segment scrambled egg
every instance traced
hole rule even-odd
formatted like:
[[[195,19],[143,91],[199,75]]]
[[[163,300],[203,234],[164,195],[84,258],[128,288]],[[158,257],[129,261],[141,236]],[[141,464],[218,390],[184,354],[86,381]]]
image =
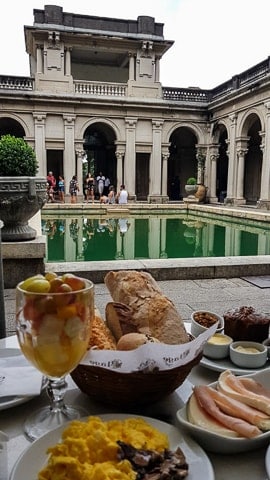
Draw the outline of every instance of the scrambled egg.
[[[161,432],[149,424],[142,418],[128,418],[124,420],[117,420],[103,421],[98,417],[93,416],[88,418],[87,422],[82,422],[78,420],[73,421],[64,431],[62,435],[62,442],[48,449],[49,459],[47,465],[38,473],[38,480],[136,480],[136,474],[128,460],[118,461],[117,456],[119,448],[116,442],[118,440],[128,443],[137,448],[145,448],[162,452],[165,448],[169,448],[169,444],[167,435]]]

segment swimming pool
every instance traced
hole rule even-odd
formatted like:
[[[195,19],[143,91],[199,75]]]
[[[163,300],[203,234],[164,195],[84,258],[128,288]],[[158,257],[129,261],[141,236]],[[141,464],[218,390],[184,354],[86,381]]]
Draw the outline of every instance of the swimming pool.
[[[42,213],[42,233],[46,235],[47,247],[47,255],[46,262],[71,262],[149,259],[197,258],[270,255],[270,226],[268,222],[248,219],[197,212],[189,213],[184,209],[174,214],[132,214],[128,212],[110,214],[105,211],[101,214],[85,212],[61,212],[54,211]]]

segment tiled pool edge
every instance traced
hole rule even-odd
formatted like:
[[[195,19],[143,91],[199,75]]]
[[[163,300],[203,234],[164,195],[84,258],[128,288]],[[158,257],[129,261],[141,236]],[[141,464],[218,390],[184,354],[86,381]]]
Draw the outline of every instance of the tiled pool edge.
[[[45,263],[45,271],[54,271],[60,274],[68,271],[73,273],[90,279],[95,283],[103,283],[106,273],[112,270],[121,270],[125,269],[130,270],[134,269],[149,272],[157,281],[168,280],[179,280],[217,278],[229,278],[247,276],[270,275],[270,260],[269,256],[258,256],[240,257],[236,256],[234,257],[223,257],[184,259],[165,259],[104,261],[61,263]]]

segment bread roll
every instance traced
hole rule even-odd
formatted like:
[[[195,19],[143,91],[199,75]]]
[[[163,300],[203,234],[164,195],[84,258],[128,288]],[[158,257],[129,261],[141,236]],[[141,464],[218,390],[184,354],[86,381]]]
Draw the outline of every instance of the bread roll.
[[[148,334],[156,338],[161,342],[168,344],[181,344],[189,342],[189,336],[185,329],[184,323],[180,315],[177,311],[172,301],[167,298],[162,292],[157,283],[149,273],[130,270],[129,272],[124,270],[116,272],[112,271],[106,275],[104,280],[114,302],[126,305],[130,308],[126,322],[130,317],[132,325],[132,329],[135,325],[137,332]]]
[[[149,343],[159,343],[159,340],[158,340],[151,336],[139,333],[129,333],[122,336],[117,343],[117,350],[121,350],[125,351],[129,350],[133,350],[144,344]]]

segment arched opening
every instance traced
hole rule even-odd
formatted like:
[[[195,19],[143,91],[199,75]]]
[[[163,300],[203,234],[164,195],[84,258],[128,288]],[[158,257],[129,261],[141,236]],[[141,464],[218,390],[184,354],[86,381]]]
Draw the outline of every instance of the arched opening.
[[[216,191],[216,195],[219,201],[223,202],[227,195],[228,170],[227,140],[228,138],[227,129],[223,125],[219,125],[219,133],[218,142],[219,146],[217,164],[217,176]]]
[[[249,137],[248,146],[248,151],[245,158],[244,188],[244,196],[247,204],[256,204],[260,197],[261,174],[262,170],[262,160],[261,141],[261,137],[259,133],[261,130],[261,123],[256,115],[252,115],[251,123],[247,131],[247,137]]]
[[[1,118],[0,119],[0,136],[6,135],[8,134],[13,135],[13,136],[22,138],[25,137],[25,133],[24,129],[18,121],[8,117],[3,117]]]
[[[170,137],[171,144],[169,149],[170,153],[168,164],[168,178],[167,193],[170,200],[181,200],[185,195],[185,186],[186,182],[189,177],[197,177],[197,170],[196,149],[197,139],[194,133],[188,128],[184,127],[180,127],[174,131]]]
[[[101,171],[104,176],[109,178],[111,185],[117,186],[117,171],[115,149],[116,149],[115,144],[116,137],[112,128],[106,124],[101,122],[97,122],[86,129],[84,136],[84,142],[83,147],[87,156],[87,160],[83,165],[83,176],[85,177],[89,172],[96,177]]]

